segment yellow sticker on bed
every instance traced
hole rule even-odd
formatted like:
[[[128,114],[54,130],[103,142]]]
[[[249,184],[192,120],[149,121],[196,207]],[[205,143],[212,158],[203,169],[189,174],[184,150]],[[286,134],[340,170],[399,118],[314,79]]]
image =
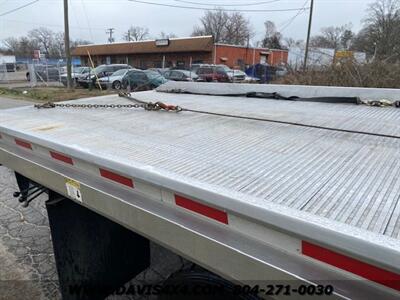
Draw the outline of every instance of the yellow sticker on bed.
[[[77,201],[82,202],[82,195],[80,189],[80,183],[71,179],[68,179],[66,182],[66,187],[68,196],[72,199]]]

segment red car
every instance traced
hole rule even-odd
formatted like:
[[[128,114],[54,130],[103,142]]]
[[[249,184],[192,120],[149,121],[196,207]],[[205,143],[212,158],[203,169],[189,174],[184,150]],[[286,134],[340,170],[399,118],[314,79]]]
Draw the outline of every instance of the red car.
[[[229,76],[225,69],[221,66],[202,66],[197,70],[198,80],[198,81],[213,82],[229,82],[231,81]]]

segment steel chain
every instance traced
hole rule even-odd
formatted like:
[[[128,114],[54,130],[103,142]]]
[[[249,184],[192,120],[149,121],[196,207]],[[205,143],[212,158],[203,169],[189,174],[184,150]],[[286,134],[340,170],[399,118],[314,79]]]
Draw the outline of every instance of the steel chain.
[[[154,103],[150,102],[141,104],[78,104],[64,103],[66,104],[60,103],[47,102],[42,104],[36,104],[35,107],[39,109],[46,108],[54,108],[58,107],[63,108],[73,108],[96,109],[105,109],[103,108],[119,109],[126,108],[131,109],[142,108],[146,110],[153,111],[157,111],[163,109],[165,109],[162,105],[162,103]],[[179,107],[175,107],[175,109],[166,109],[167,110],[175,111],[177,112],[183,110]]]
[[[106,108],[119,108],[117,109],[124,108],[145,108],[144,106],[146,105],[142,104],[72,104],[68,103],[64,104],[60,103],[61,104],[52,104],[55,105],[50,107],[72,108],[85,108],[96,109],[101,108],[99,109]],[[42,108],[40,107],[39,107],[37,108]]]

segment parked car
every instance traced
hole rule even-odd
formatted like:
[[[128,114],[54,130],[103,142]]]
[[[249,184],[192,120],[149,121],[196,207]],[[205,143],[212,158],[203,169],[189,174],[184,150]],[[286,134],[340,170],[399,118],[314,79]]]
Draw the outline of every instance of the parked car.
[[[114,72],[119,70],[122,69],[131,69],[133,68],[129,65],[125,64],[112,64],[108,65],[101,65],[97,67],[91,72],[84,76],[78,79],[78,84],[84,87],[88,87],[91,83],[94,87],[96,83],[96,80],[104,77],[111,76]]]
[[[6,71],[9,72],[15,72],[16,70],[16,64],[14,63],[8,63],[4,64],[6,65]]]
[[[209,64],[192,64],[190,68],[190,72],[191,71],[197,74],[198,69],[201,67],[212,66]]]
[[[59,69],[57,66],[51,65],[34,65],[36,76],[37,81],[59,81],[60,79],[60,74]],[[31,81],[31,75],[29,70],[26,74],[26,77],[27,81]]]
[[[150,70],[158,72],[159,74],[164,76],[164,73],[170,70],[170,68],[151,68],[147,69]]]
[[[169,70],[171,71],[167,71],[164,73],[164,77],[167,79],[175,81],[197,81],[198,77],[198,75],[193,72],[185,70]]]
[[[258,78],[260,83],[268,83],[277,78],[285,76],[288,72],[287,68],[284,66],[272,66],[267,64],[263,64],[259,63],[261,64],[256,64],[251,66],[250,65],[248,69],[246,69],[246,74],[253,77]]]
[[[117,90],[121,89],[122,85],[122,80],[126,73],[133,69],[121,69],[108,76],[100,78],[99,79],[98,81],[102,87],[102,88],[106,88],[110,87]]]
[[[132,70],[129,70],[125,75],[122,80],[122,88],[132,90],[148,90],[153,89],[164,83],[168,81],[168,80],[157,72],[150,70],[141,70],[136,69]]]
[[[276,77],[284,77],[288,72],[287,68],[283,66],[278,66],[276,69],[275,73]]]
[[[229,77],[231,83],[232,82],[244,82],[246,79],[246,73],[240,70],[234,70],[230,69],[226,71]]]
[[[197,73],[198,77],[198,81],[213,82],[230,82],[231,80],[225,68],[221,66],[207,65],[206,66],[202,66],[198,68]]]
[[[88,67],[74,67],[76,68],[72,68],[72,71],[71,76],[73,81],[77,84],[78,80],[83,76],[81,75],[85,75],[85,76],[89,74],[90,68]],[[62,74],[60,77],[60,79],[63,85],[66,86],[67,86],[67,74]]]

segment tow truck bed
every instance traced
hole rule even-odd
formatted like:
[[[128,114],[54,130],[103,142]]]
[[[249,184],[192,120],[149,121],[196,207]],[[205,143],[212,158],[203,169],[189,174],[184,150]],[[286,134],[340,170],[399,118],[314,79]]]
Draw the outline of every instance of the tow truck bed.
[[[134,193],[157,204],[159,209],[172,209],[172,214],[182,214],[183,227],[191,223],[192,229],[201,231],[196,222],[208,224],[254,241],[261,249],[268,246],[312,264],[318,259],[317,266],[329,271],[332,266],[335,271],[370,279],[375,290],[390,287],[390,293],[397,289],[398,283],[383,284],[360,273],[337,265],[328,258],[317,255],[322,251],[330,251],[381,271],[399,279],[400,267],[400,109],[392,107],[379,108],[362,105],[297,102],[253,98],[167,93],[159,91],[147,91],[133,94],[140,100],[173,104],[192,109],[264,119],[268,119],[348,130],[355,133],[276,123],[186,112],[145,111],[141,109],[79,109],[69,108],[37,109],[29,107],[0,111],[0,162],[23,173],[20,165],[9,160],[13,155],[62,174],[85,184],[85,180],[105,181],[102,191],[123,199],[118,193]],[[90,199],[85,203],[87,195],[82,189],[82,204],[102,213],[126,225],[126,221],[118,219],[117,209]],[[74,103],[129,104],[129,100],[114,95],[73,101]],[[170,83],[159,90],[169,90],[177,88],[198,89],[200,85]],[[286,91],[282,86],[267,86],[262,91]],[[301,277],[307,272],[295,271],[289,267],[286,271]],[[215,266],[215,270],[224,275],[224,266]],[[241,85],[240,89],[254,89],[254,85]],[[44,178],[31,178],[46,185]],[[221,89],[231,90],[229,85],[221,84]],[[68,193],[60,186],[56,186],[59,192]],[[204,257],[196,259],[206,266]],[[208,88],[214,88],[215,84],[203,84]],[[236,279],[241,276],[232,272],[232,277]],[[218,242],[225,243],[223,234]],[[398,137],[384,137],[378,135],[389,135]],[[219,229],[209,229],[215,234]],[[176,249],[189,256],[184,250]],[[373,134],[356,133],[360,131]]]

